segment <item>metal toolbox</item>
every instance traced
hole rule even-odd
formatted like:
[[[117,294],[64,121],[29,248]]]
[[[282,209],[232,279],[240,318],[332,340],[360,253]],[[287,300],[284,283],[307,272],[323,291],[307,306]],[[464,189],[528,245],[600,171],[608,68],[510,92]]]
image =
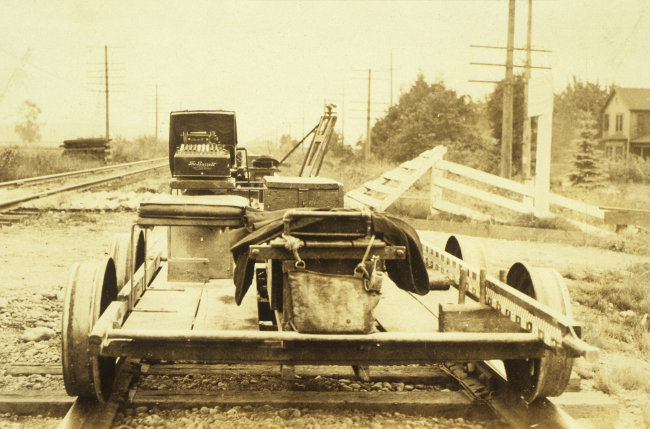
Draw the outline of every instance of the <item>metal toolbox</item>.
[[[342,184],[333,180],[319,177],[311,178],[291,177],[269,176],[265,176],[264,180],[266,187],[264,191],[264,210],[269,211],[291,208],[300,208],[304,207],[319,208],[332,208],[343,207],[344,190]]]

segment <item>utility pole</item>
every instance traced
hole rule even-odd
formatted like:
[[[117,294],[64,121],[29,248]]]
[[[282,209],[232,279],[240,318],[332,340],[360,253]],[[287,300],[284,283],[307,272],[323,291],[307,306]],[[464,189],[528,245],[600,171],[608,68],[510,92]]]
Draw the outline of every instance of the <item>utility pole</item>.
[[[342,121],[341,136],[341,141],[342,145],[345,145],[345,141],[344,137],[345,133],[345,86],[343,81],[342,86],[342,102],[341,117]]]
[[[500,175],[510,180],[512,173],[512,148],[513,126],[513,102],[514,96],[513,85],[514,81],[513,76],[514,30],[515,32],[515,0],[509,0],[508,31],[507,44],[506,73],[503,100],[502,131],[501,158],[501,164]]]
[[[366,160],[369,159],[371,151],[371,146],[370,123],[370,116],[371,94],[371,69],[368,69],[368,90],[367,113],[367,123],[366,138],[366,142],[364,154]]]
[[[109,93],[108,70],[108,66],[107,45],[104,46],[105,58],[105,85],[106,107],[106,139],[109,139]]]
[[[366,116],[364,119],[366,120],[366,141],[364,147],[364,156],[367,160],[370,155],[372,146],[371,131],[370,120],[371,122],[371,102],[371,89],[372,73],[372,69],[368,68],[368,94],[367,101],[361,102],[351,102],[353,103],[366,104],[366,110],[365,108]],[[384,72],[388,70],[375,70],[375,72]],[[352,78],[361,80],[366,78]],[[358,117],[352,119],[363,119]],[[353,70],[356,71],[366,71],[364,70]],[[388,80],[386,79],[380,79],[378,80]],[[378,103],[381,104],[388,104],[386,103]],[[356,108],[351,110],[356,111]],[[373,103],[378,104],[377,101]],[[357,110],[362,111],[361,108]]]
[[[528,116],[528,105],[529,83],[531,76],[531,50],[532,28],[532,0],[528,0],[527,42],[526,47],[526,56],[524,80],[524,102],[523,106],[524,120],[523,127],[522,150],[522,177],[524,181],[531,179],[531,166],[532,162],[531,157],[531,140],[532,136],[531,125],[531,120]]]
[[[393,67],[393,63],[392,50],[390,50],[390,67],[388,70],[384,69],[379,70],[384,72],[387,71],[390,73],[390,101],[389,108],[393,106],[393,71],[396,70],[400,70],[399,68],[397,69]]]
[[[158,106],[158,86],[157,84],[155,85],[156,89],[156,103],[155,122],[155,139],[157,142],[158,138],[158,111],[159,113]]]
[[[392,49],[390,52],[390,106],[388,107],[392,107],[393,105],[393,73],[392,54]]]
[[[525,69],[524,124],[524,134],[522,140],[522,180],[531,180],[531,130],[528,116],[530,108],[528,104],[528,82],[531,78],[531,69],[538,69],[551,70],[552,67],[532,66],[531,53],[536,52],[550,53],[552,51],[531,48],[532,21],[532,0],[529,0],[527,38],[527,46],[523,48],[514,48],[514,34],[515,0],[509,0],[508,36],[507,47],[495,46],[469,45],[474,48],[501,49],[507,51],[506,64],[506,77],[503,81],[483,80],[469,80],[469,82],[499,84],[504,83],[502,126],[501,164],[500,175],[510,179],[512,175],[512,136],[514,88],[513,67],[520,67]],[[513,58],[514,50],[526,51],[526,63],[522,65],[513,65]],[[500,64],[480,62],[470,62],[470,65],[491,66],[504,67],[504,64]]]
[[[90,48],[101,48],[104,52],[104,62],[90,63],[88,65],[102,65],[101,69],[93,70],[89,71],[88,77],[94,81],[88,82],[92,85],[99,85],[100,90],[92,90],[96,92],[105,92],[105,111],[106,129],[105,133],[106,139],[110,139],[109,102],[109,92],[126,92],[122,90],[114,90],[116,86],[124,85],[124,83],[119,81],[115,84],[115,79],[123,78],[125,76],[118,76],[111,74],[111,81],[109,86],[109,74],[118,71],[124,71],[124,69],[117,69],[113,68],[109,69],[108,54],[108,45],[101,46],[89,47]],[[113,62],[110,66],[114,66],[117,64]]]

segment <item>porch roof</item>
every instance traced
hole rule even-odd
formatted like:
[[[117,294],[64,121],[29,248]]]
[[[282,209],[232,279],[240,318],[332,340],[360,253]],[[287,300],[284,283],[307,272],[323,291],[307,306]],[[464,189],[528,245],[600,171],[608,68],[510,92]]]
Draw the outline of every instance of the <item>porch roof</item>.
[[[627,140],[627,136],[620,132],[617,132],[617,133],[603,137],[602,138],[603,141],[622,140]]]
[[[650,144],[650,134],[648,134],[630,141],[631,144]]]

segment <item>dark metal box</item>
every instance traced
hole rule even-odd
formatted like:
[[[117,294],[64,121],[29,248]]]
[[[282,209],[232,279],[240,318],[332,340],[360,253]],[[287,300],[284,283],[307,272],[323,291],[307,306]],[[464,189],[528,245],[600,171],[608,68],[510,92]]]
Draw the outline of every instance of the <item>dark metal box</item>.
[[[317,177],[313,178],[270,176],[265,176],[264,180],[266,187],[264,191],[264,209],[270,211],[291,208],[311,207],[312,208],[332,208],[343,207],[343,185],[331,179]]]

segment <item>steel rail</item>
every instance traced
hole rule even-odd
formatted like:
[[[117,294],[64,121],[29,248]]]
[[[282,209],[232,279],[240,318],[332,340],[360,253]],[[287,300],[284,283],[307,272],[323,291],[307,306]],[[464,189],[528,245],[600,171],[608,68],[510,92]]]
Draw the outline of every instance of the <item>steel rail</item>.
[[[529,404],[515,394],[506,381],[506,376],[494,365],[488,361],[475,363],[483,372],[487,373],[497,388],[495,395],[486,400],[489,406],[504,420],[509,424],[512,429],[528,429],[533,427],[537,429],[583,429],[584,426],[571,417],[547,398],[539,398]]]
[[[48,181],[66,177],[71,177],[100,172],[107,170],[115,170],[148,163],[159,162],[167,159],[167,157],[159,158],[141,161],[100,167],[92,169],[80,170],[43,176],[40,176],[4,182],[0,182],[0,188],[15,186],[20,186],[26,184],[37,184],[40,182],[46,182]]]
[[[427,370],[424,376],[422,369],[386,366],[375,375],[380,380],[388,381],[392,380],[410,383],[431,383],[422,381],[423,377],[438,378],[445,374],[456,379],[472,399],[467,403],[450,397],[449,401],[442,400],[442,396],[432,396],[432,392],[412,393],[399,393],[376,396],[374,401],[360,400],[352,394],[337,392],[340,396],[335,406],[345,406],[363,410],[379,407],[393,407],[391,411],[412,412],[416,407],[419,414],[435,416],[441,413],[440,404],[444,403],[446,413],[450,411],[450,406],[459,411],[453,415],[469,413],[468,418],[477,418],[477,413],[490,412],[499,417],[514,429],[535,427],[539,429],[555,428],[566,429],[579,429],[581,425],[549,400],[543,399],[527,404],[510,391],[503,374],[491,362],[475,362],[476,371],[488,375],[489,384],[495,388],[490,393],[484,390],[486,386],[474,377],[458,376],[453,368],[440,365],[442,372],[436,375]],[[288,406],[290,400],[295,407],[321,407],[331,405],[332,397],[324,395],[322,403],[318,399],[317,392],[306,393],[298,397],[291,392],[283,396],[282,392],[261,392],[256,396],[239,397],[238,392],[219,392],[218,396],[206,391],[202,398],[206,406],[223,405],[247,405],[254,399],[256,407],[261,404]],[[91,399],[77,398],[60,424],[58,429],[110,428],[119,407],[115,401],[103,404]],[[239,368],[223,369],[224,365],[204,364],[189,364],[185,370],[183,365],[145,365],[141,366],[136,362],[128,370],[124,365],[116,378],[124,380],[139,373],[144,376],[152,374],[174,376],[198,372],[215,375],[225,373],[229,376],[240,371],[255,374],[267,374],[269,367],[243,365]],[[130,395],[129,406],[151,406],[160,401],[162,392],[138,389],[132,388],[135,395]],[[173,391],[175,399],[167,403],[174,408],[196,406],[197,393]],[[327,367],[309,366],[302,369],[308,376],[349,377],[346,373],[336,370],[329,374]],[[115,398],[123,394],[128,383],[124,381],[116,384]],[[36,407],[33,414],[42,413],[43,408]]]
[[[108,429],[112,427],[112,424],[119,407],[119,403],[113,402],[101,403],[93,398],[84,398],[78,397],[73,404],[64,418],[59,425],[57,429]]]
[[[114,384],[113,393],[109,401],[102,403],[94,398],[89,398],[77,397],[71,408],[69,409],[64,418],[59,424],[58,429],[110,429],[120,405],[119,397],[126,392],[133,377],[131,370],[134,364],[138,365],[138,361],[131,359],[121,359],[118,361]]]
[[[49,190],[34,194],[2,202],[0,202],[0,210],[8,210],[28,201],[38,199],[55,194],[69,191],[89,188],[126,177],[143,173],[153,170],[165,167],[168,165],[166,161],[165,163],[157,166],[144,168],[139,170],[123,173],[92,181]]]

